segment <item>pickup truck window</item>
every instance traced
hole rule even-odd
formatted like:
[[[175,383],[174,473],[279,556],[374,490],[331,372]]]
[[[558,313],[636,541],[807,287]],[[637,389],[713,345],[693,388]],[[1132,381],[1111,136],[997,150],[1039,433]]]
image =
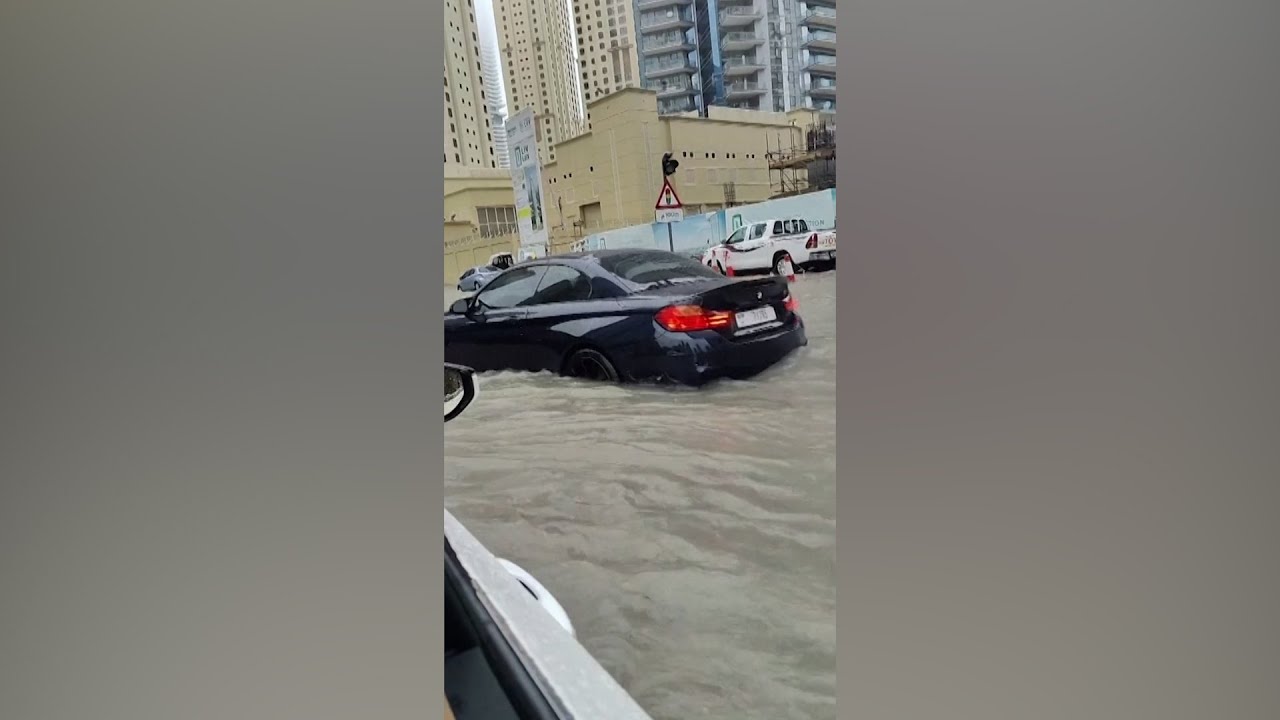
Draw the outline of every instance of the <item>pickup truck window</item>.
[[[749,239],[758,239],[764,236],[768,228],[767,224],[759,223],[752,226],[752,231]]]
[[[747,228],[745,227],[740,227],[732,233],[726,241],[726,244],[736,244],[741,242],[744,240]]]
[[[791,227],[791,222],[775,221],[773,228],[773,234],[776,235],[789,234],[792,232]]]

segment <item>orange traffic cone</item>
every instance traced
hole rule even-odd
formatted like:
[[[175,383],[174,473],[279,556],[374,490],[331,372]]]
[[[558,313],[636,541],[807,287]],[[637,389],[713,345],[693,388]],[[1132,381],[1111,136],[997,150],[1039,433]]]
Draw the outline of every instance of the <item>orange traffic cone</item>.
[[[735,277],[735,272],[733,267],[730,265],[725,267],[725,274],[729,277]]]

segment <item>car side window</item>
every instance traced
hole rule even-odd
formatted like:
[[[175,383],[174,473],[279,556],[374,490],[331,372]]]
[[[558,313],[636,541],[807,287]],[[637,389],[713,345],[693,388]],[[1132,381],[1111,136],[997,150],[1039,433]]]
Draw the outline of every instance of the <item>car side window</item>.
[[[740,227],[732,233],[726,242],[726,244],[734,244],[741,243],[745,236],[747,228],[745,227]]]
[[[750,239],[758,239],[764,236],[768,226],[764,222],[753,226]]]
[[[552,265],[547,267],[534,297],[526,304],[535,305],[580,301],[590,299],[592,292],[590,278],[577,270],[563,265]]]
[[[773,234],[776,235],[791,234],[790,221],[785,222],[781,221],[775,221],[773,227]]]
[[[476,297],[478,302],[483,304],[486,309],[506,309],[528,304],[535,294],[546,268],[542,266],[512,268],[490,281]]]
[[[806,221],[802,219],[796,221],[797,225],[797,233],[809,233],[809,228]]]

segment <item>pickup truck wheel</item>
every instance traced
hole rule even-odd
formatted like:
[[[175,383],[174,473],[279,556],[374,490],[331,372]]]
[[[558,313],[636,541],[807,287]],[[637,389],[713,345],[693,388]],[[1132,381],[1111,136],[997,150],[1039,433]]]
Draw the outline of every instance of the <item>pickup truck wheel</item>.
[[[785,252],[780,252],[774,257],[773,266],[773,271],[775,275],[781,276],[784,274],[783,269],[783,262],[790,260],[789,254]],[[796,269],[794,261],[792,263],[793,270]]]

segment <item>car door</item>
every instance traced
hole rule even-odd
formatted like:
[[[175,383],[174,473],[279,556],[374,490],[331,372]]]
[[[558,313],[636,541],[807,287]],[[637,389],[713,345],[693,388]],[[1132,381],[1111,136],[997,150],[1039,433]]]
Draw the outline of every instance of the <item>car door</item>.
[[[713,248],[712,253],[713,263],[717,262],[727,267],[730,255],[733,250],[745,240],[746,235],[748,228],[744,226],[736,229],[720,246]]]
[[[737,252],[732,261],[736,268],[753,270],[772,267],[772,254],[766,251],[768,230],[769,226],[765,223],[756,223],[743,228],[747,231],[744,240],[733,247]]]
[[[526,341],[522,322],[528,313],[527,305],[536,292],[546,268],[541,265],[512,267],[484,286],[472,299],[466,313],[448,315],[445,320],[445,361],[468,366],[480,372],[505,369],[521,369],[522,363],[520,352]]]
[[[590,278],[579,270],[564,264],[548,264],[537,291],[527,306],[528,314],[523,322],[528,342],[524,354],[529,370],[559,372],[566,352],[586,335],[608,319],[610,311],[618,307],[607,299],[594,297]]]

